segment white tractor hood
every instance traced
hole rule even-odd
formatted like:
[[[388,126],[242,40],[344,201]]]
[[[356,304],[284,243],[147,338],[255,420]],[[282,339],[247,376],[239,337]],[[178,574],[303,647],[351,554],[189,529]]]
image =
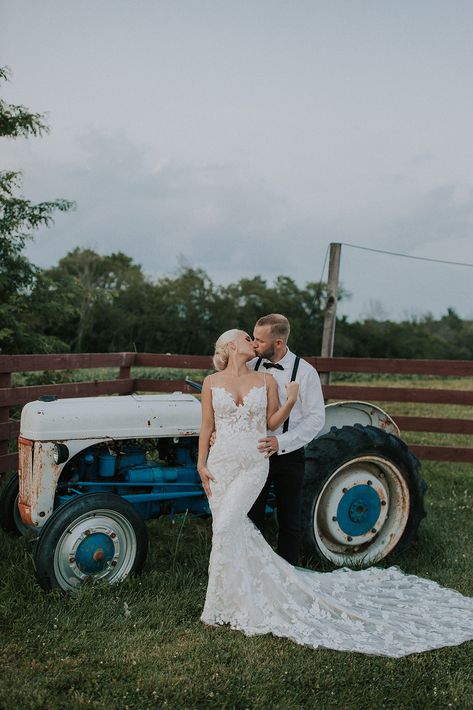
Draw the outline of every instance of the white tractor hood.
[[[37,400],[26,404],[22,410],[20,432],[21,437],[35,441],[50,441],[96,439],[121,439],[128,438],[196,436],[199,432],[201,417],[201,404],[194,396],[180,393],[172,394],[89,397],[60,399],[52,401]]]

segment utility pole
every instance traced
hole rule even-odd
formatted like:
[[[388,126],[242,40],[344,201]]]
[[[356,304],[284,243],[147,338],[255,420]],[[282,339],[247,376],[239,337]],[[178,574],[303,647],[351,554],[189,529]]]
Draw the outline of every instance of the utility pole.
[[[339,278],[341,247],[341,243],[330,243],[329,267],[327,287],[327,297],[325,309],[323,332],[321,352],[321,357],[332,357],[333,355],[336,320],[337,294]],[[330,372],[320,372],[321,384],[329,384],[330,376]]]

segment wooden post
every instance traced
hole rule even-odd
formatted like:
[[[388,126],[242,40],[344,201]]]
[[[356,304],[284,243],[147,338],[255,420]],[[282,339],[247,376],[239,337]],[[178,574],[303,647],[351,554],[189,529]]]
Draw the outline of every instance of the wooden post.
[[[11,385],[11,373],[7,372],[0,372],[0,388],[9,388]],[[9,421],[10,410],[9,407],[0,407],[0,423],[8,423]],[[4,439],[0,441],[0,455],[4,455],[8,454],[9,448],[9,439]],[[0,472],[0,480],[2,480],[3,476],[2,472]]]
[[[123,353],[123,358],[122,362],[119,367],[119,371],[117,379],[130,379],[131,372],[131,368],[134,364],[136,357],[136,353]],[[122,395],[132,394],[134,390],[134,385],[132,384],[129,392],[123,392]]]
[[[337,294],[339,277],[341,250],[341,243],[331,243],[330,248],[329,267],[327,287],[327,297],[325,311],[321,353],[321,357],[332,357],[333,355],[336,320]],[[330,372],[322,372],[320,375],[322,384],[329,384],[330,380]]]

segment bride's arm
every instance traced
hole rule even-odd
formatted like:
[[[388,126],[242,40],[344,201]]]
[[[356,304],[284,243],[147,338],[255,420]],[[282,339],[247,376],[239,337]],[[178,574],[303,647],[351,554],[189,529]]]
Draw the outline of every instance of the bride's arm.
[[[211,493],[209,482],[214,480],[206,465],[209,449],[209,445],[210,437],[215,427],[213,406],[212,403],[212,394],[209,379],[207,376],[203,383],[201,398],[202,413],[200,433],[199,437],[197,469],[202,482],[203,487],[207,496],[210,497]]]
[[[275,431],[288,417],[297,399],[299,388],[298,383],[294,382],[286,384],[287,400],[281,407],[279,401],[277,384],[274,377],[270,376],[266,378],[267,380],[267,426],[270,431]]]

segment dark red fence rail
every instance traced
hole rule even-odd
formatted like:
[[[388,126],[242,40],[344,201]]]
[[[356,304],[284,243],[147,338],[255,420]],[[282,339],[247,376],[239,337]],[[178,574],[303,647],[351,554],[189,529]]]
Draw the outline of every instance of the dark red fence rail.
[[[132,368],[139,367],[210,370],[212,366],[210,356],[175,355],[144,353],[116,353],[100,354],[81,354],[19,355],[0,355],[0,474],[16,467],[17,453],[8,453],[10,442],[19,435],[19,422],[10,419],[10,408],[36,399],[43,394],[55,394],[61,397],[77,397],[101,395],[124,395],[139,391],[155,392],[194,391],[184,380],[161,380],[132,377]],[[469,361],[306,357],[321,372],[337,372],[352,373],[473,377],[473,362]],[[403,402],[460,405],[473,405],[473,389],[440,389],[428,388],[363,386],[340,384],[324,385],[324,394],[327,400],[357,400],[379,402]],[[22,372],[93,369],[96,368],[117,368],[117,379],[41,385],[12,387],[12,374]],[[394,416],[400,430],[452,434],[473,435],[473,420],[412,416]],[[442,461],[473,462],[473,447],[461,447],[422,445],[410,445],[410,449],[421,458]]]

